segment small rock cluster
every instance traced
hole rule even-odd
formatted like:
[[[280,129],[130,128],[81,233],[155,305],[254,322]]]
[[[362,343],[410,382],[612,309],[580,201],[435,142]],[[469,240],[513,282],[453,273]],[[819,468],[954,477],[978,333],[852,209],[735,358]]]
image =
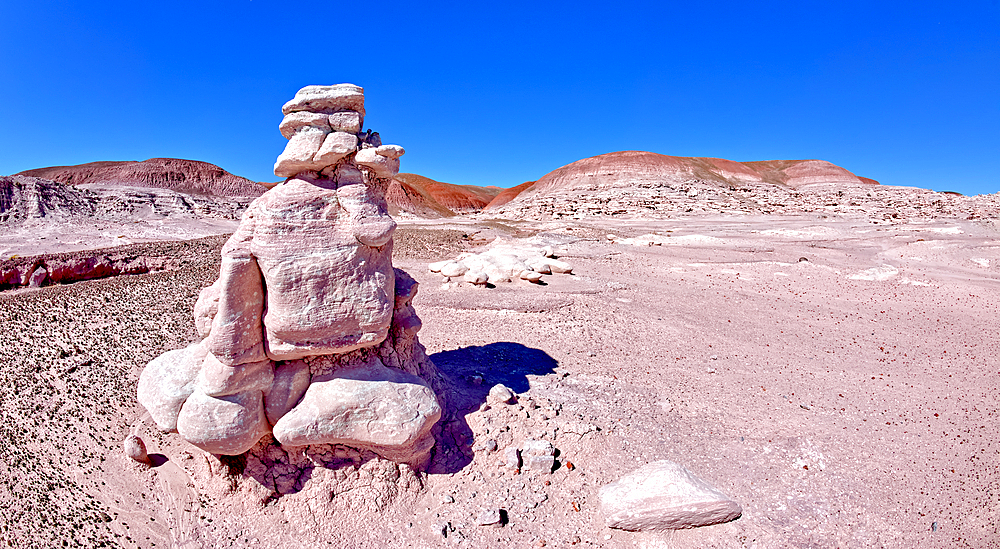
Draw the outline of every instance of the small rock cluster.
[[[194,321],[202,340],[184,349],[167,352],[151,362],[140,375],[138,399],[163,431],[177,431],[185,440],[212,454],[242,455],[270,435],[282,446],[339,445],[371,451],[389,460],[419,468],[426,464],[435,441],[430,431],[443,413],[433,387],[438,375],[415,338],[421,324],[411,305],[418,283],[392,266],[392,236],[396,225],[387,212],[384,195],[390,177],[398,171],[401,146],[382,145],[377,132],[360,133],[364,115],[363,90],[351,84],[306,87],[282,108],[286,115],[279,129],[290,141],[275,165],[275,174],[289,178],[250,204],[237,230],[223,248],[219,280],[202,291],[194,309]]]
[[[530,242],[514,243],[497,238],[487,250],[479,253],[466,252],[459,255],[456,259],[431,263],[429,267],[430,271],[441,274],[448,281],[464,282],[479,286],[492,283],[510,282],[514,280],[524,280],[535,283],[541,283],[543,275],[572,273],[572,265],[556,258],[556,252],[552,246],[534,244]]]

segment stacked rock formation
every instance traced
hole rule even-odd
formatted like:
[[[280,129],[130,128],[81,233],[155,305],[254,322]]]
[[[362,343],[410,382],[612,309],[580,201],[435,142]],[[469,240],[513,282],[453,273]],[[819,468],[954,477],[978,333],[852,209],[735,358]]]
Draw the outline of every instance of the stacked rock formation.
[[[223,248],[220,279],[202,291],[194,309],[195,325],[203,340],[184,349],[167,352],[151,362],[139,377],[139,400],[162,430],[178,432],[185,440],[213,454],[237,455],[248,451],[270,433],[281,446],[336,445],[372,451],[388,459],[418,467],[425,464],[434,442],[431,430],[442,412],[432,386],[438,375],[415,338],[421,325],[410,304],[418,286],[407,274],[392,267],[392,237],[396,224],[387,213],[384,190],[398,170],[402,147],[382,144],[377,133],[362,131],[364,112],[363,89],[350,84],[305,87],[282,108],[285,115],[279,129],[290,142],[275,164],[275,174],[288,178],[250,204],[237,230]]]

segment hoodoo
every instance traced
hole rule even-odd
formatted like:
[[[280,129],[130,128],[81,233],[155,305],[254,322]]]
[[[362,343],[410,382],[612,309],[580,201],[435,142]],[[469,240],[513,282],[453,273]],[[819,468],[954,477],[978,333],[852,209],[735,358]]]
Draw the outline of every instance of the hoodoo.
[[[139,377],[138,398],[162,431],[176,431],[187,441],[213,454],[236,455],[273,445],[289,446],[336,445],[356,451],[370,451],[384,458],[416,468],[425,467],[435,440],[430,431],[443,413],[434,389],[439,376],[415,336],[421,325],[411,305],[418,284],[405,273],[392,267],[392,238],[396,225],[388,213],[384,194],[405,150],[397,145],[382,145],[378,132],[363,131],[364,99],[362,88],[349,84],[304,87],[284,107],[280,131],[290,142],[275,164],[275,175],[288,178],[251,203],[238,228],[223,248],[219,280],[202,291],[194,309],[194,321],[202,340],[185,349],[169,351],[151,362]]]

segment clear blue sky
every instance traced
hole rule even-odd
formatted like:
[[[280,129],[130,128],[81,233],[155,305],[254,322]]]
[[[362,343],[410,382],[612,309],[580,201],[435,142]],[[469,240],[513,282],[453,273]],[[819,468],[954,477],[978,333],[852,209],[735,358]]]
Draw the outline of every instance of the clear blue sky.
[[[425,7],[422,2],[229,0],[96,2],[0,0],[0,175],[43,166],[167,157],[203,160],[254,180],[273,181],[272,164],[286,142],[279,133],[280,107],[303,85],[351,82],[366,88],[367,126],[380,132],[384,141],[404,145],[403,170],[452,183],[511,187],[581,158],[619,150],[645,150],[677,156],[709,156],[740,160],[820,158],[888,184],[908,185],[973,194],[1000,191],[1000,2],[994,0],[955,2],[565,2],[458,2]]]

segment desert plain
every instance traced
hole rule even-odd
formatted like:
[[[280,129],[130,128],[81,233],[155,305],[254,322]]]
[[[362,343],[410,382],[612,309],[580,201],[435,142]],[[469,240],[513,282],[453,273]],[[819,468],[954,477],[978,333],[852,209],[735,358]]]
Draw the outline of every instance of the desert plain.
[[[174,436],[159,434],[134,398],[138,374],[152,357],[197,339],[190,312],[199,290],[216,278],[223,236],[159,243],[156,254],[176,259],[166,271],[7,291],[0,296],[3,434],[0,499],[5,510],[0,539],[13,547],[437,547],[996,547],[1000,536],[1000,482],[997,406],[1000,237],[992,220],[928,216],[900,221],[810,212],[775,215],[702,212],[624,219],[598,217],[541,221],[498,219],[482,214],[438,219],[400,218],[393,261],[421,284],[414,304],[423,324],[419,337],[459,403],[445,418],[430,471],[401,480],[362,463],[342,474],[349,489],[340,494],[299,489],[276,495],[240,473],[239,461],[214,459]],[[634,533],[607,528],[600,516],[597,489],[642,465],[663,458],[680,463],[741,504],[744,514],[733,522],[687,530]],[[519,281],[484,287],[448,282],[427,265],[500,240],[516,242],[533,237],[555,245],[574,273],[545,276],[543,285]],[[552,474],[505,468],[503,448],[527,439],[547,439],[559,450]],[[130,432],[144,438],[154,464],[148,468],[125,458],[120,444]],[[518,395],[514,405],[485,405],[487,391],[502,382]],[[504,510],[503,526],[478,526],[482,512]]]

